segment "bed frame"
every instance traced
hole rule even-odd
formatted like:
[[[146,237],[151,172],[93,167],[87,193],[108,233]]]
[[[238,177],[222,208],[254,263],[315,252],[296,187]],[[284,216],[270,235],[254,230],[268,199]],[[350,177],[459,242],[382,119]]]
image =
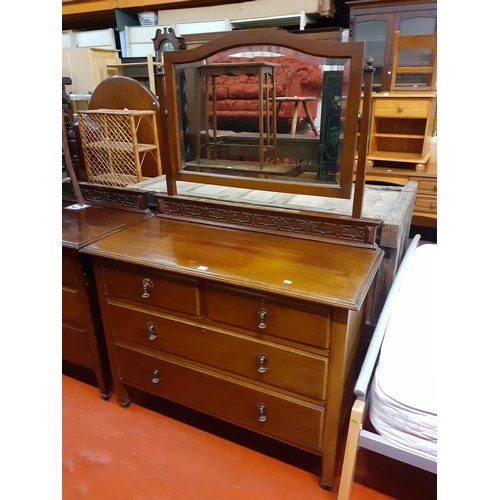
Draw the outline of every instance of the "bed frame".
[[[338,495],[338,500],[348,500],[350,496],[356,462],[357,450],[361,447],[433,473],[437,473],[437,461],[431,460],[393,444],[378,434],[363,429],[363,424],[369,408],[369,386],[373,376],[386,330],[394,305],[396,296],[399,290],[410,260],[419,243],[420,235],[415,235],[410,244],[401,263],[382,310],[365,357],[354,391],[356,398],[351,411],[343,465]]]

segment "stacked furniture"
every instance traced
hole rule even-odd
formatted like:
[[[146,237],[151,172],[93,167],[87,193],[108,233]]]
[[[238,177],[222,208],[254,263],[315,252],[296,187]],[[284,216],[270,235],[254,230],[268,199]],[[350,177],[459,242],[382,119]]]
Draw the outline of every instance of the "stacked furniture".
[[[366,182],[381,182],[403,185],[410,179],[419,185],[413,221],[415,225],[437,227],[437,176],[435,158],[431,159],[434,146],[433,137],[436,133],[437,94],[436,87],[437,59],[437,2],[406,0],[391,2],[385,0],[361,1],[348,2],[350,9],[350,39],[365,41],[367,55],[373,57],[375,69]]]

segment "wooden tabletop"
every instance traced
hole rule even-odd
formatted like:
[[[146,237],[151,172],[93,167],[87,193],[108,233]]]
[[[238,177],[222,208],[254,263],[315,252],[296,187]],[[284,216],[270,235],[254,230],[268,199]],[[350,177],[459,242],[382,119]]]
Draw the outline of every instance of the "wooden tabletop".
[[[81,249],[86,245],[113,233],[121,230],[155,215],[151,213],[146,214],[127,211],[122,209],[94,206],[90,206],[86,208],[75,210],[67,208],[69,206],[74,206],[74,203],[63,202],[62,207],[62,246],[72,248]]]
[[[279,65],[281,64],[264,61],[252,61],[248,62],[222,63],[214,63],[199,67],[200,74],[219,75],[244,74],[248,73],[253,74],[258,73],[259,70],[264,69],[270,69],[281,66]]]
[[[154,217],[86,246],[82,251],[88,254],[167,271],[179,272],[183,274],[220,282],[317,302],[354,310],[359,310],[382,260],[383,252],[380,248],[373,249],[290,237],[222,227],[206,224]]]
[[[288,96],[284,97],[275,97],[276,101],[281,102],[300,102],[313,101],[317,99],[315,97],[307,96]]]

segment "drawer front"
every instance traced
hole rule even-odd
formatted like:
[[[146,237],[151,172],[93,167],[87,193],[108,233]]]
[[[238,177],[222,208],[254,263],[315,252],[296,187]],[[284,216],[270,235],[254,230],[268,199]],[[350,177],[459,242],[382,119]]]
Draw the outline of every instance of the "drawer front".
[[[431,101],[424,99],[385,98],[374,98],[373,113],[375,117],[386,117],[395,118],[399,117],[406,118],[427,118],[430,111]]]
[[[144,307],[153,306],[165,308],[170,310],[200,316],[200,301],[197,280],[178,276],[137,266],[128,266],[126,271],[121,268],[110,263],[103,263],[103,276],[106,295],[138,302]]]
[[[62,258],[62,283],[67,286],[71,286],[76,287],[78,283],[76,269],[74,260],[68,255],[63,253]]]
[[[85,325],[85,319],[82,305],[80,299],[78,291],[74,289],[63,287],[62,290],[62,318],[64,322],[84,327]]]
[[[326,400],[327,358],[313,355],[293,349],[281,347],[271,343],[248,337],[217,331],[145,311],[141,311],[109,303],[108,309],[114,337],[134,342],[148,348],[171,354],[254,380],[319,400]]]
[[[408,181],[413,181],[418,183],[418,193],[422,194],[431,195],[437,195],[437,179],[430,179],[419,177],[409,177]]]
[[[241,291],[234,288],[208,284],[207,289],[207,317],[211,320],[239,327],[260,334],[266,334],[301,343],[321,348],[328,348],[330,341],[330,308],[299,301],[283,300],[262,294]]]
[[[62,327],[62,359],[72,362],[84,367],[92,368],[90,353],[86,331],[63,324]]]
[[[257,387],[225,377],[220,377],[213,373],[162,359],[117,345],[116,349],[120,378],[124,382],[157,395],[214,416],[316,453],[322,449],[322,433],[325,410],[319,406],[302,402],[293,398],[284,397],[272,391],[259,390]]]
[[[428,213],[437,214],[437,198],[434,196],[430,196],[417,194],[414,207],[414,212],[423,212]]]

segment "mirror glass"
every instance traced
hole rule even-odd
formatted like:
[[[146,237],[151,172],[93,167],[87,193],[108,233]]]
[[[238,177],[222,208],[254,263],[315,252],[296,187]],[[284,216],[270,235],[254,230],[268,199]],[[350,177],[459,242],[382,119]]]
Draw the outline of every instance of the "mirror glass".
[[[195,61],[175,62],[172,67],[176,85],[176,108],[175,127],[178,132],[179,153],[177,164],[172,165],[175,179],[277,191],[345,197],[332,192],[347,180],[350,186],[346,192],[350,197],[357,130],[357,114],[360,104],[361,70],[358,66],[353,82],[352,57],[327,57],[325,49],[314,54],[279,45],[239,45],[217,52]],[[329,192],[313,191],[316,186],[329,188]],[[340,175],[347,163],[350,176]]]

